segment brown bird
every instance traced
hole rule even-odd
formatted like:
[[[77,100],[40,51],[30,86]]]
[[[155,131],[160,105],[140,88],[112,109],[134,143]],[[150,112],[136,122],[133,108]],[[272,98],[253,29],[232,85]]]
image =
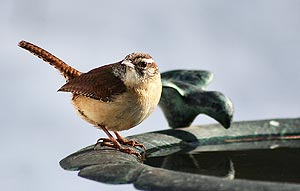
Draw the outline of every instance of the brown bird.
[[[82,73],[65,63],[61,60],[45,50],[35,45],[25,41],[21,41],[18,45],[42,59],[59,70],[61,74],[65,77],[67,82],[58,91],[70,92],[73,94],[72,103],[80,116],[86,121],[90,123],[99,129],[101,129],[107,134],[108,138],[100,138],[97,142],[95,146],[99,143],[103,145],[115,148],[123,152],[135,155],[141,159],[141,155],[132,148],[124,145],[135,146],[145,149],[144,145],[132,140],[127,140],[120,135],[118,131],[127,130],[139,124],[148,117],[157,105],[160,99],[162,88],[161,80],[159,70],[157,65],[149,54],[143,53],[132,53],[128,55],[121,61],[96,68],[86,73]],[[109,131],[113,131],[116,136],[115,139]]]

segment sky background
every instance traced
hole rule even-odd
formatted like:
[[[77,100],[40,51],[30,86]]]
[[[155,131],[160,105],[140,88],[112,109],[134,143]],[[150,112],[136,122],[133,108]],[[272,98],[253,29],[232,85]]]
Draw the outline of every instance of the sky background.
[[[118,186],[99,183],[78,177],[76,172],[65,171],[58,164],[61,159],[87,145],[94,144],[97,139],[106,135],[82,120],[76,115],[70,102],[71,94],[55,92],[64,84],[64,79],[50,66],[17,46],[19,40],[27,40],[44,48],[79,70],[85,72],[102,65],[122,60],[128,53],[136,51],[150,53],[159,65],[161,72],[177,69],[195,69],[208,70],[214,73],[215,79],[207,89],[221,91],[233,101],[235,108],[234,121],[291,117],[299,117],[300,89],[300,0],[221,0],[217,1],[205,0],[191,0],[176,2],[172,0],[160,0],[144,1],[138,0],[114,1],[30,0],[0,0],[0,7],[0,69],[1,103],[0,117],[1,123],[0,134],[1,164],[0,185],[1,190],[32,190],[56,191],[69,190],[75,191],[84,190],[135,190],[131,184]],[[130,130],[121,133],[125,136],[169,128],[160,109],[156,110],[145,122]],[[199,116],[193,124],[215,123],[215,121],[205,116]]]

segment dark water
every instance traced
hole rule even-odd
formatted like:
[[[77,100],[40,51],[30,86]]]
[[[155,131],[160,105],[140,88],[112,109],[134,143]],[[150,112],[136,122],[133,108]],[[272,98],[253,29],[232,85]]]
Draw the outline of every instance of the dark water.
[[[262,149],[256,150],[234,151],[203,152],[191,155],[192,154],[175,154],[164,157],[157,157],[147,158],[145,163],[151,166],[172,170],[192,173],[222,177],[226,177],[232,179],[245,179],[269,181],[284,182],[289,182],[300,183],[300,148],[281,148],[279,149]]]

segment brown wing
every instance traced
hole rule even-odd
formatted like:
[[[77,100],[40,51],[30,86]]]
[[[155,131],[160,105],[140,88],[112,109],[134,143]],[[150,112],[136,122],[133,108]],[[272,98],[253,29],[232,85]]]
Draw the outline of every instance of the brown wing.
[[[121,79],[117,77],[113,74],[112,67],[113,63],[109,65],[106,65],[92,70],[86,73],[84,73],[77,77],[72,79],[67,83],[61,87],[58,91],[71,92],[74,94],[85,95],[85,96],[100,100],[107,102],[112,101],[114,96],[122,93],[126,91],[126,87]]]

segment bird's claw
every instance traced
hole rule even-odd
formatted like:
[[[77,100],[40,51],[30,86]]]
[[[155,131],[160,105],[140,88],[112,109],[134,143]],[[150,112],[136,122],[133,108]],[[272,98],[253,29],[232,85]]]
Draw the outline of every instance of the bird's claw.
[[[129,154],[133,154],[137,156],[141,161],[144,161],[145,159],[145,153],[146,149],[144,145],[137,142],[133,140],[128,140],[124,139],[120,140],[119,139],[115,140],[115,141],[108,138],[99,138],[94,146],[94,150],[96,150],[97,145],[100,144],[101,146],[105,146],[109,147],[114,148],[122,152]],[[126,145],[134,147],[139,147],[143,149],[144,150],[143,155],[136,151],[132,148],[126,147],[121,146],[120,143],[124,145]]]
[[[136,142],[138,141],[133,140],[121,139],[122,140],[118,139],[117,139],[119,143],[123,144],[124,145],[128,145],[134,147],[139,147],[143,149],[145,153],[146,150],[146,148],[143,144]]]

